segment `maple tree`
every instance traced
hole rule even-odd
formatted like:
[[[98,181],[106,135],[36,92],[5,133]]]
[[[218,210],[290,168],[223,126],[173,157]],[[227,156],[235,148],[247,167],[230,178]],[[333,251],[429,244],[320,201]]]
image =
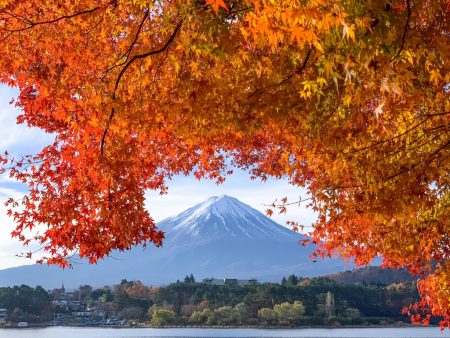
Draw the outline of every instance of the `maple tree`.
[[[192,174],[221,182],[229,172],[228,163],[247,170],[253,178],[287,177],[293,185],[306,187],[310,195],[305,202],[319,214],[310,237],[320,246],[317,255],[340,254],[364,265],[380,254],[386,267],[405,267],[425,277],[418,284],[423,300],[410,310],[422,310],[414,318],[426,323],[430,315],[442,316],[442,327],[450,325],[450,245],[449,238],[450,172],[450,70],[450,1],[410,0],[291,0],[128,0],[34,1],[0,0],[0,82],[21,89],[15,104],[23,110],[17,121],[55,134],[55,141],[36,155],[16,159],[1,155],[2,170],[30,188],[23,200],[9,200],[7,204],[17,227],[11,234],[26,244],[37,241],[48,255],[41,261],[68,266],[67,257],[75,253],[94,262],[116,249],[125,250],[138,243],[162,244],[163,233],[157,229],[144,204],[144,192],[149,189],[166,192],[165,181],[176,174]],[[282,212],[290,202],[283,200],[278,206]]]

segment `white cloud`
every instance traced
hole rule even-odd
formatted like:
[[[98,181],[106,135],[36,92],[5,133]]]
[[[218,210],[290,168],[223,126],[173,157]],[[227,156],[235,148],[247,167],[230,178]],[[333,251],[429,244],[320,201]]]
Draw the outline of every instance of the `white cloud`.
[[[13,154],[24,155],[38,152],[44,146],[52,142],[53,138],[50,134],[48,134],[37,128],[30,128],[23,124],[19,126],[16,122],[17,117],[20,113],[20,110],[16,107],[10,104],[11,99],[17,97],[19,91],[0,84],[0,125],[2,128],[0,143],[0,152],[2,153],[6,150]]]
[[[4,85],[0,85],[0,124],[1,128],[0,151],[2,154],[6,149],[13,156],[31,154],[37,153],[41,149],[53,140],[52,136],[36,128],[30,128],[24,125],[17,125],[16,119],[20,112],[17,108],[9,104],[12,98],[18,96],[18,91],[10,88]],[[26,248],[16,239],[11,238],[10,234],[14,227],[12,218],[8,217],[6,213],[6,208],[4,204],[8,198],[21,199],[27,186],[13,180],[6,175],[0,175],[0,269],[26,264],[30,264],[35,262],[29,259],[16,257],[16,254],[30,250],[30,248]]]
[[[15,255],[28,251],[37,249],[33,246],[25,247],[16,239],[11,238],[10,232],[15,228],[12,218],[7,216],[6,212],[5,201],[9,198],[19,199],[23,197],[23,193],[13,189],[5,188],[0,187],[0,269],[21,265],[34,263],[34,260],[18,257]],[[33,257],[36,259],[39,257]]]

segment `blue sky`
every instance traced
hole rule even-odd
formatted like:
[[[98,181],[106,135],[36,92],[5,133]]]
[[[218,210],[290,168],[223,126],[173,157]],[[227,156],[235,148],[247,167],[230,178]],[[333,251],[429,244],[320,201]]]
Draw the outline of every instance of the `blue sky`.
[[[152,191],[147,192],[146,206],[155,220],[159,221],[167,217],[175,215],[188,208],[212,196],[226,194],[237,198],[243,202],[263,212],[268,207],[264,206],[271,203],[277,198],[279,199],[285,196],[290,200],[294,201],[301,196],[305,197],[305,191],[299,188],[289,185],[286,180],[251,181],[247,173],[234,168],[234,174],[228,177],[223,184],[217,185],[211,181],[198,181],[192,177],[179,176],[175,177],[168,183],[169,191],[167,195],[161,196],[157,193]],[[16,118],[20,111],[8,103],[18,94],[17,90],[0,85],[0,124],[1,128],[0,149],[1,154],[6,150],[10,153],[16,155],[23,155],[36,153],[52,141],[52,136],[43,132],[38,129],[16,124]],[[0,269],[25,264],[30,264],[34,261],[18,258],[14,255],[24,250],[16,240],[10,238],[9,234],[13,228],[12,220],[6,217],[4,202],[9,197],[21,197],[26,191],[26,186],[11,181],[7,176],[3,175],[0,180]],[[311,210],[295,206],[290,208],[287,215],[274,215],[272,219],[283,225],[289,220],[294,220],[306,225],[311,224],[315,218],[314,214]]]

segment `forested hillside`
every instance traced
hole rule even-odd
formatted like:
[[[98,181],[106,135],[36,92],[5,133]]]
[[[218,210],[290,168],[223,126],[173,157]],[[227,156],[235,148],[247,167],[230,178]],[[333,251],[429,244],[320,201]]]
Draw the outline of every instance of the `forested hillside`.
[[[340,272],[328,275],[326,277],[337,282],[346,284],[369,283],[376,283],[389,284],[403,282],[407,281],[412,282],[417,280],[419,276],[414,276],[405,269],[400,269],[396,270],[392,269],[384,269],[380,267],[376,266],[369,266],[367,267],[359,268],[342,272]]]
[[[87,285],[81,286],[75,291],[67,292],[64,288],[52,290],[48,292],[39,287],[35,289],[24,286],[11,288],[0,288],[0,307],[8,310],[11,321],[27,320],[37,322],[49,321],[49,313],[56,313],[69,324],[98,325],[128,321],[154,326],[297,326],[323,325],[327,326],[346,325],[394,325],[400,322],[409,322],[409,318],[402,315],[402,308],[418,300],[417,287],[413,282],[406,282],[387,285],[383,284],[363,284],[355,285],[338,283],[326,278],[300,278],[292,275],[278,283],[267,283],[261,284],[253,280],[239,286],[237,280],[229,279],[222,285],[213,284],[210,279],[197,283],[192,275],[181,281],[162,287],[147,286],[138,281],[122,280],[120,284],[95,289]],[[16,294],[20,297],[11,297]]]

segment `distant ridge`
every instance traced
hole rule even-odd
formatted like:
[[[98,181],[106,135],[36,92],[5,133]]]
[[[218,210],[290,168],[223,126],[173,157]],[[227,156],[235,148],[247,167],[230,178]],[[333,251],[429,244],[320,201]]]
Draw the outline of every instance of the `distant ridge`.
[[[72,270],[62,270],[56,267],[33,265],[0,270],[0,286],[17,284],[40,285],[49,288],[59,287],[62,280],[67,288],[74,288],[84,284],[99,286],[116,283],[122,279],[139,280],[148,285],[158,285],[171,283],[192,273],[197,280],[212,277],[247,279],[255,278],[261,281],[280,281],[282,277],[293,274],[305,277],[317,276],[342,271],[345,263],[339,259],[329,259],[315,263],[308,257],[315,248],[299,246],[298,241],[304,237],[278,224],[260,212],[230,196],[223,195],[212,197],[175,216],[166,219],[157,224],[167,234],[162,248],[149,247],[145,250],[138,246],[127,252],[114,253],[113,258],[109,258],[93,266],[86,263],[74,265]]]
[[[347,284],[356,284],[360,283],[375,284],[379,283],[382,284],[391,284],[396,283],[416,281],[418,278],[412,275],[405,269],[394,270],[392,269],[384,269],[378,266],[369,266],[355,269],[350,271],[339,272],[324,276],[326,277],[340,283]]]

